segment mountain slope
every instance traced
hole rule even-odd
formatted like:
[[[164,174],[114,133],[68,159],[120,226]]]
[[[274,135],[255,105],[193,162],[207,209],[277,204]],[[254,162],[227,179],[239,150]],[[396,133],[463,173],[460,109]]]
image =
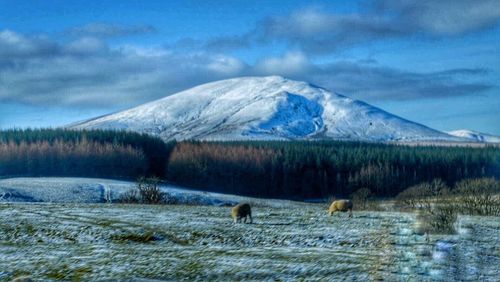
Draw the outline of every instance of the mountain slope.
[[[401,118],[365,103],[342,96],[304,82],[290,80],[277,76],[268,77],[246,77],[225,80],[204,84],[152,102],[124,111],[71,125],[71,127],[81,129],[122,129],[154,134],[166,140],[200,139],[205,140],[243,140],[254,139],[261,140],[284,139],[288,140],[301,139],[322,139],[327,138],[351,140],[379,141],[402,140],[410,141],[427,140],[460,141],[461,139]]]
[[[446,132],[450,135],[458,137],[465,138],[469,140],[479,142],[496,143],[500,143],[500,136],[490,135],[492,134],[483,133],[475,131],[462,129],[463,130],[458,130]]]

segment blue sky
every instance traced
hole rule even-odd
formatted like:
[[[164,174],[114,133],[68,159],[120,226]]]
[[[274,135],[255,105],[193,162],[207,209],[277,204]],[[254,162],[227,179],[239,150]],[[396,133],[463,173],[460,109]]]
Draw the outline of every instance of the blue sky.
[[[471,129],[500,135],[499,111],[500,105],[500,6],[496,0],[446,0],[438,1],[416,0],[305,1],[7,1],[0,0],[0,128],[58,126],[131,107],[209,81],[248,75],[280,75],[295,79],[308,81],[345,95],[365,101],[390,112],[440,130]]]

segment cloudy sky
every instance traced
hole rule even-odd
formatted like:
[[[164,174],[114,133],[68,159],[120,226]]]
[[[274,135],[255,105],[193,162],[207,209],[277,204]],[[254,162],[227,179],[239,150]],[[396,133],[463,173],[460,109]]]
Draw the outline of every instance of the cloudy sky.
[[[442,0],[270,1],[148,1],[20,1],[0,0],[0,128],[57,126],[125,109],[206,82],[233,77],[255,75],[279,75],[316,84],[342,94],[365,101],[395,114],[440,130],[467,128],[500,135],[500,4],[498,0]]]

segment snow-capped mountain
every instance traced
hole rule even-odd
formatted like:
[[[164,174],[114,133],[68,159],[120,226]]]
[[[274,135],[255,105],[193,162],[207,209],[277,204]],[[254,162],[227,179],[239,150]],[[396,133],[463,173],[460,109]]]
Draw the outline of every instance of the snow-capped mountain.
[[[446,132],[450,135],[468,139],[469,140],[479,142],[496,143],[500,143],[500,136],[497,136],[489,134],[470,130],[462,129],[463,130],[458,130]]]
[[[147,133],[159,136],[165,140],[182,140],[187,139],[218,140],[331,139],[377,141],[390,141],[394,140],[407,141],[435,140],[442,141],[461,141],[462,139],[398,117],[368,104],[326,90],[305,82],[295,81],[277,76],[268,77],[243,77],[207,83],[128,110],[71,125],[72,128],[85,129],[121,129]]]

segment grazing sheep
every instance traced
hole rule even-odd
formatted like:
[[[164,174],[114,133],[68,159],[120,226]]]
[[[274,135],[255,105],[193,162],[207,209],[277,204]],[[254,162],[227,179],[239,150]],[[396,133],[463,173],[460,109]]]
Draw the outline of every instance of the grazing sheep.
[[[353,203],[349,200],[335,200],[337,201],[333,201],[329,208],[328,212],[330,216],[332,216],[334,212],[340,211],[341,212],[345,212],[349,211],[349,217],[352,217],[352,213]]]
[[[241,222],[241,219],[244,218],[244,222],[245,224],[248,216],[251,224],[253,221],[251,213],[251,208],[249,204],[247,203],[241,203],[233,207],[231,211],[231,215],[234,221],[234,223]]]

